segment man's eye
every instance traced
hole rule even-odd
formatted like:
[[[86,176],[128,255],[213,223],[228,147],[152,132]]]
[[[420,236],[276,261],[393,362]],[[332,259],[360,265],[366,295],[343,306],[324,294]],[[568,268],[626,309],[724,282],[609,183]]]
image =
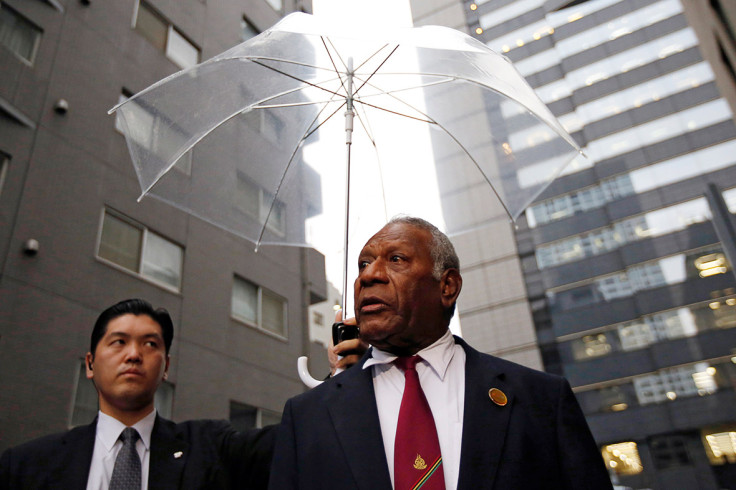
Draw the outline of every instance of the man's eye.
[[[366,260],[361,260],[358,265],[359,269],[360,270],[364,269],[370,263]]]
[[[125,343],[123,339],[116,339],[111,342],[111,345],[124,345]]]
[[[402,260],[402,257],[398,255],[394,255],[390,257],[390,261],[393,262],[398,262]]]
[[[155,348],[158,347],[158,343],[154,341],[148,341],[144,344]]]

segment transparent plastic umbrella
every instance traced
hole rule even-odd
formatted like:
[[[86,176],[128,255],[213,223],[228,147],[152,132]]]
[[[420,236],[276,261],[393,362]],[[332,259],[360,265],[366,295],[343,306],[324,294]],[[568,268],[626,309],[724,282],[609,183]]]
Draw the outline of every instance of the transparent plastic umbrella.
[[[209,60],[157,82],[111,110],[118,112],[143,195],[154,196],[253,242],[255,248],[265,245],[314,246],[319,249],[343,248],[346,271],[349,243],[361,244],[395,214],[410,214],[428,219],[452,236],[483,226],[505,213],[514,220],[580,150],[510,62],[473,38],[452,29],[434,26],[386,31],[372,27],[324,25],[318,17],[299,13],[290,15],[260,35]],[[343,294],[348,280],[343,272]]]

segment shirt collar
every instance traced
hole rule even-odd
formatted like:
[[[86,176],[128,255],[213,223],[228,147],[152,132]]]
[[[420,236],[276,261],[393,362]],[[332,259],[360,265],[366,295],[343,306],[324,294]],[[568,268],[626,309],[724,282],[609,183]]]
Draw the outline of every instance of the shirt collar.
[[[444,379],[447,369],[455,353],[455,342],[449,328],[442,337],[429,346],[417,353],[433,370],[442,381]],[[374,347],[372,349],[371,358],[367,359],[363,366],[363,369],[374,365],[391,364],[398,356],[378,349]]]
[[[107,452],[111,451],[114,445],[117,441],[121,433],[126,427],[123,423],[111,416],[99,411],[96,433],[97,431],[97,436],[102,442]],[[137,430],[146,449],[150,449],[151,436],[157,413],[155,409],[152,412],[132,426]]]

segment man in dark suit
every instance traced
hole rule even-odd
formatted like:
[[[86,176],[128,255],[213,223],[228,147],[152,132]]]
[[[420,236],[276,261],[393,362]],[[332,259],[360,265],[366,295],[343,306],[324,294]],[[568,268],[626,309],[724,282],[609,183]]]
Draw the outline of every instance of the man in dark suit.
[[[134,487],[143,489],[266,488],[275,435],[274,427],[237,433],[226,421],[202,420],[176,424],[157,415],[154,405],[154,394],[167,375],[169,363],[169,350],[173,337],[173,325],[167,310],[155,309],[143,300],[133,299],[120,302],[105,310],[98,319],[92,332],[90,350],[86,356],[87,377],[93,381],[98,392],[99,416],[89,425],[76,428],[64,433],[44,437],[5,451],[0,460],[0,489],[86,489],[105,490],[116,486],[110,482],[126,470],[119,469],[118,457],[126,452],[125,445],[130,444],[129,454],[134,468]],[[131,443],[120,438],[122,432],[131,432],[128,428],[136,429]]]
[[[426,221],[409,217],[394,219],[367,242],[359,257],[359,274],[355,284],[355,316],[362,338],[373,346],[360,363],[310,391],[287,401],[274,456],[269,489],[275,490],[300,489],[390,489],[429,488],[456,489],[611,489],[606,468],[569,385],[564,379],[480,353],[449,333],[448,327],[462,284],[457,255],[447,237]],[[432,440],[442,454],[436,457],[417,442],[416,437]],[[413,411],[416,406],[424,406],[430,418]]]

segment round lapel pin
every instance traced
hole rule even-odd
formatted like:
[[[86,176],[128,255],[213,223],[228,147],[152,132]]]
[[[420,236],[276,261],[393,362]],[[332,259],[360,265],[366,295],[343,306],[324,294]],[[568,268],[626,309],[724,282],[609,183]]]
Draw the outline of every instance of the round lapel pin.
[[[501,406],[505,406],[508,401],[507,397],[504,392],[499,389],[495,388],[491,388],[488,393],[490,398],[496,405]]]

